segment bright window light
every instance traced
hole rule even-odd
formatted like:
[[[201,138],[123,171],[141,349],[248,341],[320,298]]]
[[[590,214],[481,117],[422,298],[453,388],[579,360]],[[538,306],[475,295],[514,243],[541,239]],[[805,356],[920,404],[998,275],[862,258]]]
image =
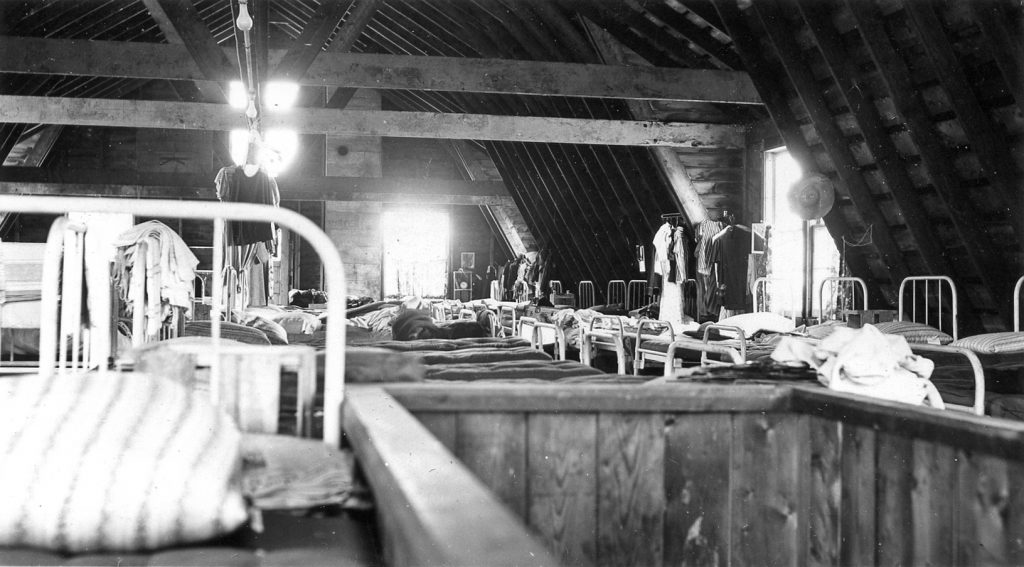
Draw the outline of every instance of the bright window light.
[[[272,81],[267,84],[266,91],[266,101],[269,108],[276,110],[288,109],[294,105],[298,96],[299,88],[299,84],[292,82],[276,81]]]
[[[248,95],[241,81],[232,81],[229,85],[228,99],[230,106],[240,109],[246,108],[248,101]]]
[[[276,176],[287,168],[297,154],[298,146],[298,136],[294,130],[282,129],[271,129],[266,132],[263,148],[260,155],[261,163],[265,165],[270,175]]]
[[[231,158],[236,165],[244,165],[248,148],[249,134],[247,130],[243,129],[235,129],[230,132],[229,145]]]

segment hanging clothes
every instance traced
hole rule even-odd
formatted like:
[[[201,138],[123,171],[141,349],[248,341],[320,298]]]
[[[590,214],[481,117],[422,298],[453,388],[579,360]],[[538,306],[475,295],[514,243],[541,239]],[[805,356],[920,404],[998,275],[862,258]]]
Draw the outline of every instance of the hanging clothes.
[[[719,304],[716,276],[709,261],[710,251],[713,238],[727,226],[724,222],[707,219],[695,225],[695,245],[696,274],[698,297],[698,311],[697,318],[702,320],[716,316]]]
[[[751,238],[750,231],[745,225],[729,226],[713,238],[710,255],[711,263],[718,266],[719,283],[722,291],[722,307],[728,310],[743,312],[747,307],[747,270],[751,248]]]
[[[280,197],[276,180],[267,173],[263,168],[259,168],[254,175],[248,176],[240,165],[221,168],[215,179],[218,199],[224,202],[249,203],[279,206]],[[232,221],[227,224],[227,243],[230,247],[263,242],[273,243],[274,238],[274,229],[272,224],[266,223],[242,221]]]
[[[686,278],[686,269],[688,249],[682,228],[674,228],[666,222],[657,231],[652,242],[655,251],[654,266],[654,272],[661,276],[661,297],[659,305],[658,319],[668,321],[677,329],[681,329],[684,323],[683,300],[682,285]]]

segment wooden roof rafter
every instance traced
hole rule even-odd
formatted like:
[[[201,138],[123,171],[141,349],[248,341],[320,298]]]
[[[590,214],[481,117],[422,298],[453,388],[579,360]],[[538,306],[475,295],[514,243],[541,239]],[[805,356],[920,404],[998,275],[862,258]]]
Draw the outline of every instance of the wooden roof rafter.
[[[789,2],[795,5],[816,43],[831,76],[875,159],[875,163],[885,178],[894,203],[898,208],[930,274],[954,274],[953,266],[947,261],[942,244],[929,219],[895,145],[882,123],[873,102],[859,85],[858,72],[832,24],[827,5],[821,2],[812,5],[802,2]]]
[[[972,199],[965,192],[954,168],[951,152],[939,141],[935,125],[927,113],[926,106],[912,85],[910,71],[897,52],[884,28],[881,17],[871,5],[855,0],[843,0],[852,15],[867,52],[878,72],[884,86],[896,109],[906,122],[908,135],[918,149],[920,159],[928,173],[935,193],[948,212],[955,231],[976,271],[992,290],[1000,289],[1008,275],[1003,270],[994,245],[982,230],[985,222]]]
[[[986,176],[1002,196],[1002,205],[1010,214],[1010,219],[1016,219],[1014,230],[1019,240],[1024,239],[1024,199],[1019,182],[1021,177],[1006,145],[996,136],[997,128],[988,114],[980,104],[949,42],[940,19],[930,3],[911,2],[905,3],[904,8],[908,22],[930,58],[939,80],[948,93],[959,122],[966,133],[972,149],[986,172]]]
[[[799,123],[789,105],[781,79],[785,72],[765,59],[763,50],[750,28],[751,24],[756,24],[756,18],[745,18],[732,0],[714,0],[714,6],[723,25],[734,40],[736,49],[745,67],[754,79],[768,111],[787,149],[804,171],[819,171],[810,147],[803,135]],[[872,297],[879,298],[885,297],[880,291],[879,276],[889,276],[890,286],[896,279],[893,274],[876,274],[869,265],[866,248],[852,248],[847,254],[845,259],[854,275],[866,277]],[[855,241],[854,233],[837,205],[823,218],[838,250],[846,250],[845,241]]]
[[[797,93],[834,164],[841,191],[849,196],[868,225],[878,227],[873,233],[873,240],[894,281],[900,281],[911,273],[901,251],[889,232],[889,227],[878,203],[870,191],[851,152],[845,137],[836,124],[812,73],[805,63],[793,36],[793,32],[785,27],[785,20],[774,5],[773,0],[763,0],[752,4],[751,12],[757,16],[767,36],[778,53],[787,76]]]

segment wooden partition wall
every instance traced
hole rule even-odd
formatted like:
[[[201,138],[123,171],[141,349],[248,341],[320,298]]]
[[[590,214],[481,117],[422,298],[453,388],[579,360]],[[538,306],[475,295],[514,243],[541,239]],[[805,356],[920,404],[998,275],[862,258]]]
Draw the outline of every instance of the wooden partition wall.
[[[388,391],[537,534],[564,565],[763,565],[1024,564],[1024,425],[839,395],[815,387],[666,385],[660,386],[519,386],[493,385],[391,386]]]

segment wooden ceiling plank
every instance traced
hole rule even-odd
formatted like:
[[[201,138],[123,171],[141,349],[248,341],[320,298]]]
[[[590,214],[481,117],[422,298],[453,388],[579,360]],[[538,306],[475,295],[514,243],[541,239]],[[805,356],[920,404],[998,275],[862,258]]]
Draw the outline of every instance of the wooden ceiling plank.
[[[1024,211],[1020,207],[1020,177],[1006,143],[998,134],[999,128],[980,104],[950,44],[932,3],[908,1],[903,5],[909,24],[929,55],[939,81],[949,94],[950,101],[974,153],[983,167],[985,174],[1003,196],[1003,204],[1016,218],[1024,218]],[[1015,226],[1019,231],[1024,225],[1022,221]],[[1024,232],[1018,231],[1018,237],[1024,240]]]
[[[790,108],[780,77],[780,70],[769,64],[759,43],[734,2],[730,0],[714,0],[714,6],[730,37],[734,38],[736,48],[745,68],[754,79],[768,111],[787,149],[804,171],[809,172],[818,170],[811,148],[803,136],[800,125]],[[865,278],[868,282],[872,297],[882,298],[878,280],[872,272],[864,254],[866,248],[853,248],[845,258],[853,274]],[[845,250],[844,241],[855,241],[853,233],[836,205],[824,218],[830,234],[839,250]],[[890,280],[897,281],[895,275],[889,274]]]
[[[566,252],[562,259],[562,264],[571,270],[577,279],[594,278],[593,264],[587,260],[590,256],[580,247],[574,238],[564,239],[554,227],[547,210],[535,197],[536,189],[529,180],[525,180],[520,176],[521,168],[516,166],[506,153],[511,144],[503,143],[487,143],[488,154],[492,156],[503,178],[508,181],[510,191],[519,210],[523,212],[531,231],[535,236],[539,247],[563,247]],[[521,195],[520,191],[530,191],[532,187],[534,194]]]
[[[994,246],[981,230],[986,221],[978,211],[972,199],[961,187],[961,182],[953,166],[952,153],[942,144],[934,123],[929,116],[924,101],[916,94],[910,79],[911,73],[899,55],[885,30],[880,16],[871,4],[855,0],[843,0],[853,17],[868,54],[875,66],[896,109],[906,122],[908,135],[918,149],[920,158],[930,177],[936,194],[948,212],[954,228],[967,253],[984,277],[997,280],[1008,278]],[[989,287],[994,291],[1000,288]]]
[[[807,25],[826,63],[828,70],[844,99],[858,129],[864,138],[893,198],[893,202],[900,211],[926,266],[933,275],[955,274],[954,266],[948,261],[940,240],[911,180],[898,151],[878,115],[872,100],[862,90],[852,55],[847,52],[832,23],[827,4],[794,2]]]
[[[583,35],[563,12],[557,4],[544,0],[528,0],[528,3],[539,18],[542,18],[544,22],[553,27],[560,41],[564,42],[566,48],[573,54],[576,61],[586,63],[600,63],[594,51],[587,42]]]
[[[1019,109],[1024,113],[1024,55],[1024,45],[1021,45],[1021,38],[1013,36],[1005,25],[1005,3],[994,1],[976,0],[967,3],[982,32],[991,44],[991,51],[996,63],[1014,98]]]
[[[264,127],[290,128],[302,133],[433,138],[523,141],[580,144],[739,148],[743,146],[743,130],[741,126],[639,121],[574,119],[570,118],[382,111],[343,111],[315,108],[298,108],[284,115],[270,115],[263,118]],[[244,123],[241,111],[224,105],[197,103],[104,99],[89,99],[0,95],[0,121],[18,123],[210,130],[229,131]]]
[[[184,46],[207,81],[217,81],[233,74],[234,67],[215,40],[207,25],[199,15],[191,1],[184,2],[177,0],[142,0],[169,43]],[[207,101],[226,101],[223,91],[207,82],[197,82],[197,86]]]
[[[838,178],[867,224],[876,227],[873,238],[883,260],[898,281],[911,274],[899,248],[890,233],[890,228],[861,173],[844,136],[836,124],[814,76],[804,61],[792,32],[783,25],[785,20],[775,7],[768,4],[769,0],[762,0],[751,7],[758,17],[770,41],[776,50],[787,74],[834,164]]]
[[[717,12],[712,0],[667,0],[668,2],[677,4],[682,6],[706,22],[724,35],[729,35]]]
[[[600,26],[622,43],[655,65],[661,67],[688,67],[701,68],[707,66],[705,61],[687,48],[680,50],[675,48],[680,42],[644,18],[640,17],[626,6],[615,3],[593,2],[589,0],[574,0],[572,3],[581,14]]]
[[[309,86],[344,86],[358,88],[400,89],[657,100],[681,100],[760,105],[760,97],[744,72],[703,69],[682,69],[491,59],[326,52],[319,54],[299,83]],[[207,78],[182,46],[158,44],[0,37],[0,72],[84,76],[98,76],[201,81]],[[229,66],[226,71],[212,80],[220,81],[238,80],[237,70]]]
[[[650,3],[644,6],[651,14],[711,56],[720,65],[726,68],[736,70],[742,70],[742,64],[739,58],[732,49],[711,36],[708,29],[702,28],[671,7],[665,4]]]
[[[356,0],[355,7],[351,10],[348,18],[343,22],[336,35],[326,50],[332,53],[345,53],[350,52],[368,24],[373,18],[382,1],[378,0]]]

